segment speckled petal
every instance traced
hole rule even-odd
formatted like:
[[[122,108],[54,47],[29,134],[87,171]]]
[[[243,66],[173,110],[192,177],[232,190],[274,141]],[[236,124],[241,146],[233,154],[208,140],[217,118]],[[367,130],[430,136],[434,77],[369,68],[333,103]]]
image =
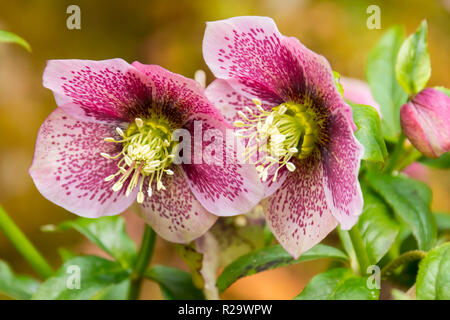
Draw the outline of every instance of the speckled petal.
[[[203,53],[205,61],[217,78],[238,80],[241,89],[250,97],[257,97],[263,100],[278,104],[282,102],[284,96],[289,95],[289,91],[299,89],[304,83],[304,74],[301,66],[288,48],[282,44],[283,37],[279,32],[273,20],[266,17],[235,17],[229,19],[207,23],[203,44]]]
[[[332,70],[330,65],[326,58],[321,55],[317,54],[306,47],[295,37],[284,37],[283,42],[293,53],[294,56],[298,59],[304,70],[306,82],[304,91],[298,90],[299,93],[303,93],[313,99],[314,103],[321,104],[323,108],[333,112],[338,109],[345,113],[348,121],[355,132],[356,126],[353,121],[352,112],[351,107],[346,103],[336,87]],[[295,101],[295,97],[299,94],[297,93],[291,98]]]
[[[401,107],[400,113],[402,129],[407,137],[416,148],[428,157],[435,158],[450,150],[450,98],[444,93],[438,90],[431,88],[427,88],[418,93],[411,101]]]
[[[231,144],[227,137],[226,127],[222,122],[209,118],[197,118],[186,128],[191,132],[193,151],[191,164],[182,164],[190,188],[196,197],[208,211],[220,216],[229,216],[248,212],[262,199],[264,191],[254,165],[241,162],[237,155],[238,150],[235,146],[236,139]],[[203,139],[198,139],[198,127],[203,133]],[[195,160],[196,155],[202,156],[202,158]],[[197,123],[197,129],[194,128]]]
[[[319,152],[315,152],[315,154],[304,160],[296,160],[296,170],[288,174],[286,179],[280,189],[271,196],[263,201],[264,211],[266,215],[266,221],[276,238],[286,251],[296,259],[304,252],[308,250],[325,238],[337,225],[337,221],[332,214],[326,200],[323,182],[323,169]]]
[[[259,112],[252,100],[243,95],[239,94],[230,83],[230,80],[216,79],[207,88],[205,92],[208,98],[222,113],[226,120],[232,123],[238,119],[243,120],[237,113],[239,111],[243,111],[246,113],[245,107],[249,107],[254,112]],[[279,188],[284,181],[286,170],[281,169],[277,179],[274,183],[271,178],[272,178],[275,170],[272,170],[269,175],[267,181],[262,183],[265,189],[264,197],[269,196]],[[257,161],[259,156],[260,160],[265,156],[261,153],[257,154],[251,160],[258,165]],[[269,110],[273,105],[265,101],[262,101],[262,107]],[[246,145],[249,140],[245,140],[242,142]]]
[[[43,76],[43,85],[54,92],[56,103],[70,115],[81,120],[107,122],[113,120],[130,121],[143,105],[148,105],[148,99],[151,95],[151,88],[146,83],[145,76],[121,58],[101,61],[79,60],[49,60]]]
[[[29,172],[37,188],[43,196],[58,205],[78,215],[92,218],[120,213],[130,206],[136,197],[135,192],[127,197],[124,193],[126,185],[120,192],[112,192],[113,181],[105,182],[104,179],[117,171],[116,161],[106,159],[100,155],[101,151],[112,154],[119,152],[116,145],[102,141],[106,137],[114,136],[114,126],[110,125],[79,121],[69,116],[59,107],[47,118],[39,130],[33,162]]]
[[[173,118],[181,118],[181,124],[191,117],[197,114],[205,114],[212,117],[219,118],[223,117],[205,96],[204,90],[199,83],[193,80],[171,72],[157,65],[145,65],[138,62],[132,62],[133,66],[147,76],[148,79],[154,88],[153,96],[153,100],[156,105],[160,106],[163,114]]]
[[[345,114],[342,110],[336,110],[331,116],[328,127],[330,140],[328,147],[322,148],[322,152],[324,176],[325,194],[331,211],[344,230],[348,230],[357,222],[358,216],[362,213],[363,203],[363,199],[358,177],[360,164],[364,149],[355,137]]]
[[[144,220],[163,238],[169,241],[179,243],[188,243],[203,235],[216,221],[217,217],[206,210],[195,197],[192,193],[187,184],[181,168],[178,166],[173,166],[174,175],[170,176],[164,174],[162,182],[167,190],[153,191],[152,197],[145,197],[144,203],[141,206],[141,214]]]

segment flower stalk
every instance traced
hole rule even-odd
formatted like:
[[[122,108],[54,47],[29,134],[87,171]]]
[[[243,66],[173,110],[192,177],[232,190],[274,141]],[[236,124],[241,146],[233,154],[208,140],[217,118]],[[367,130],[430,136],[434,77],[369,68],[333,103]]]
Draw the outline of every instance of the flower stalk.
[[[367,269],[370,265],[370,263],[366,250],[362,237],[359,230],[356,225],[353,228],[348,231],[353,247],[354,250],[356,254],[356,258],[359,266],[359,270],[361,275],[365,275],[367,271]]]
[[[398,142],[397,142],[391,155],[388,160],[386,165],[384,169],[384,173],[392,173],[392,172],[395,168],[403,154],[404,148],[404,143],[406,138],[404,134],[402,133],[401,132]]]
[[[141,246],[134,268],[131,279],[131,282],[128,296],[128,300],[134,300],[138,299],[145,271],[146,271],[153,255],[156,238],[156,233],[151,227],[146,224],[144,234],[142,239]]]
[[[0,229],[4,232],[6,236],[24,258],[39,275],[41,278],[45,279],[51,276],[54,272],[52,268],[39,252],[14,222],[8,215],[4,209],[0,205]]]

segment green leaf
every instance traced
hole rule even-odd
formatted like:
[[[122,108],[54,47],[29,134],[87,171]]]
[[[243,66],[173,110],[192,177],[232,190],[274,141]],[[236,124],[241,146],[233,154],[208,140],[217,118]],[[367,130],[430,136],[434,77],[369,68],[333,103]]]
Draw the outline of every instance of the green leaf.
[[[424,157],[419,159],[419,162],[430,167],[445,169],[450,168],[450,152],[448,152],[443,154],[438,158],[432,159],[434,158],[428,158]]]
[[[439,213],[435,212],[434,215],[435,217],[438,230],[443,231],[449,231],[450,229],[450,214],[448,213]]]
[[[39,288],[32,298],[38,300],[85,300],[95,298],[95,296],[101,294],[106,288],[119,283],[130,277],[130,271],[124,269],[116,262],[105,259],[95,256],[85,256],[81,257],[76,257],[65,262],[55,275],[44,282]],[[77,289],[76,282],[78,275],[80,282],[79,290]]]
[[[31,47],[26,40],[13,33],[1,30],[0,31],[0,42],[13,43],[15,43],[21,46],[29,52],[31,52]]]
[[[367,277],[359,277],[353,274],[352,270],[345,268],[334,268],[336,269],[331,269],[312,278],[312,279],[298,296],[293,299],[298,300],[377,300],[379,295],[379,289],[369,289],[367,283]]]
[[[355,135],[358,140],[364,147],[364,154],[362,159],[374,162],[382,162],[384,163],[387,157],[387,149],[383,137],[382,137],[380,120],[378,112],[373,107],[365,105],[351,104],[353,112],[353,119],[357,127]]]
[[[393,216],[393,214],[387,204],[378,195],[367,188],[363,188],[364,204],[363,212],[358,220],[358,227],[361,233],[367,252],[370,262],[374,264],[378,263],[383,256],[387,253],[397,237],[400,227],[398,223]]]
[[[0,294],[3,294],[11,298],[23,300],[30,299],[32,295],[37,289],[39,286],[39,282],[36,280],[28,276],[21,276],[14,274],[14,273],[6,262],[0,260]]]
[[[383,134],[386,139],[393,142],[396,141],[401,131],[400,122],[400,106],[404,104],[407,100],[407,94],[401,87],[397,81],[395,73],[395,67],[398,51],[405,37],[403,28],[397,26],[389,29],[386,32],[371,51],[369,55],[366,70],[366,76],[373,96],[380,106],[382,117],[381,121]]]
[[[430,251],[424,259],[420,262],[418,274],[416,282],[416,293],[417,299],[424,300],[450,300],[450,243],[448,242]]]
[[[450,97],[450,89],[440,86],[437,86],[433,88],[444,93],[449,97]]]
[[[109,255],[121,263],[124,268],[127,268],[133,265],[136,258],[137,252],[135,244],[127,234],[125,228],[124,218],[118,215],[93,219],[85,218],[80,218],[70,221],[66,221],[59,225],[58,229],[63,230],[73,228],[82,234]]]
[[[405,91],[411,95],[416,94],[424,88],[429,79],[431,74],[430,57],[428,52],[427,31],[427,23],[424,19],[417,30],[405,40],[400,49],[397,58],[397,62],[395,68],[397,79],[398,81]]]
[[[93,297],[93,299],[98,300],[127,300],[131,281],[130,279],[127,279],[117,284],[114,284],[102,290]]]
[[[293,259],[280,245],[275,245],[257,250],[240,257],[226,267],[217,280],[217,286],[220,292],[222,292],[240,278],[258,273],[267,270],[273,269],[307,261],[323,258],[327,258],[338,259],[346,262],[348,259],[344,253],[337,249],[329,246],[319,244],[301,255],[297,260]]]
[[[401,176],[395,176],[370,172],[367,175],[368,180],[374,190],[381,195],[394,211],[395,215],[408,225],[417,241],[419,249],[424,250],[428,250],[432,248],[436,240],[437,232],[435,219],[430,210],[431,198],[431,191],[424,183],[408,178]]]
[[[158,283],[161,289],[163,295],[166,300],[200,300],[204,299],[203,293],[195,286],[189,273],[178,269],[166,266],[154,266],[144,274],[146,277]]]

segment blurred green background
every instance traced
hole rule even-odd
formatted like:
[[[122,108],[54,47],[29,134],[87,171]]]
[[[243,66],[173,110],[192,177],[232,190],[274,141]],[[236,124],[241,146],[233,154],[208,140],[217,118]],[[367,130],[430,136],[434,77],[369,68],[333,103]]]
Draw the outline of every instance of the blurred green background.
[[[394,24],[402,24],[410,34],[425,17],[429,22],[429,47],[432,64],[432,76],[429,84],[450,87],[448,53],[450,49],[450,0],[365,1],[361,0],[322,1],[302,0],[235,0],[109,1],[18,0],[12,1],[0,0],[0,29],[14,32],[26,39],[32,45],[32,55],[16,45],[0,44],[0,202],[22,229],[56,266],[59,262],[57,247],[67,246],[78,252],[98,252],[73,231],[62,234],[45,234],[40,231],[40,226],[76,217],[49,202],[37,192],[27,172],[32,160],[36,134],[41,123],[56,106],[52,94],[42,86],[42,74],[47,60],[76,58],[98,60],[120,57],[130,62],[138,60],[144,63],[157,64],[191,78],[197,69],[208,70],[202,59],[202,42],[205,22],[240,15],[262,15],[274,18],[281,32],[286,35],[298,37],[307,47],[327,57],[333,68],[342,75],[364,79],[364,67],[369,50],[387,27]],[[223,297],[248,299],[291,298],[298,293],[307,281],[326,266],[326,262],[314,262],[263,273],[240,281],[229,289]],[[450,175],[445,171],[430,170],[421,172],[421,178],[430,182],[434,193],[433,209],[450,212]],[[0,258],[9,261],[17,272],[32,272],[2,234],[0,234]],[[170,244],[158,239],[155,262],[184,268]],[[81,9],[81,30],[67,30],[66,25],[66,7],[76,3]],[[375,3],[381,7],[381,30],[370,30],[366,27],[367,7]],[[143,225],[139,218],[128,211],[129,229],[135,239],[139,239]],[[160,298],[159,291],[155,285],[146,283],[143,298]],[[208,71],[208,82],[213,79]]]

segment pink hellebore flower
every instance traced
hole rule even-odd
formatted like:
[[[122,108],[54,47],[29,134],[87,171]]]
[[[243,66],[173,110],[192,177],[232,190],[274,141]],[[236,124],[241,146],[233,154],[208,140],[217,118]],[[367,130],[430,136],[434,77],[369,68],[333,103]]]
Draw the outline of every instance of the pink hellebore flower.
[[[422,153],[428,157],[435,158],[450,150],[450,98],[444,93],[438,90],[431,88],[426,88],[413,97],[410,101],[402,106],[400,110],[400,118],[403,131],[406,136],[415,147]]]
[[[303,46],[296,38],[287,37],[280,34],[273,20],[265,17],[237,17],[226,20],[207,23],[203,46],[203,53],[207,64],[218,79],[207,88],[206,94],[222,111],[225,117],[240,128],[239,132],[247,142],[246,155],[255,155],[254,141],[261,141],[261,136],[271,151],[256,165],[264,184],[268,198],[264,201],[266,220],[275,236],[285,249],[295,258],[319,242],[340,223],[343,229],[350,229],[356,222],[362,211],[363,202],[358,175],[363,149],[352,132],[355,128],[350,107],[345,103],[335,86],[332,70],[326,59]]]
[[[59,107],[46,119],[39,131],[33,163],[29,171],[38,190],[49,200],[78,215],[92,218],[121,213],[137,199],[144,219],[164,238],[170,241],[184,243],[203,235],[216,222],[216,215],[231,215],[248,211],[261,199],[263,191],[253,166],[237,164],[235,151],[225,147],[226,159],[220,162],[174,164],[174,158],[178,151],[178,141],[171,135],[176,129],[185,128],[187,133],[192,133],[195,120],[201,120],[202,128],[214,128],[223,131],[227,125],[223,118],[206,97],[201,87],[195,81],[170,72],[156,65],[145,65],[135,62],[131,65],[120,59],[101,61],[65,60],[49,60],[43,76],[44,86],[52,90]],[[202,148],[210,141],[196,141]]]

